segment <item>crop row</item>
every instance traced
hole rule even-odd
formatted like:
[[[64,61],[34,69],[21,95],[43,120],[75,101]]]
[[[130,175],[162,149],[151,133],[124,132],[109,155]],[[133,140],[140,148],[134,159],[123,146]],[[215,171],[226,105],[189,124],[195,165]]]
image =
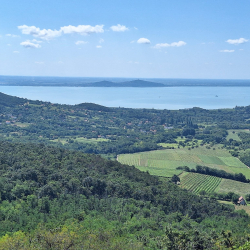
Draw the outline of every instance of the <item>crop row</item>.
[[[208,193],[214,192],[216,188],[217,188],[221,181],[221,178],[216,177],[212,176],[204,175],[196,173],[189,173],[188,175],[184,176],[181,180],[181,187],[191,191],[195,193],[198,193],[203,190],[207,192]]]

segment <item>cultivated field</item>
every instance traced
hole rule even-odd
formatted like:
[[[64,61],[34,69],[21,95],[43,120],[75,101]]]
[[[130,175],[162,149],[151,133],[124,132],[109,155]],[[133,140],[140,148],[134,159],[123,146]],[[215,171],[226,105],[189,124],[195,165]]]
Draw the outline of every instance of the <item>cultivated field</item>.
[[[246,194],[250,194],[250,184],[248,183],[244,183],[228,179],[219,178],[217,177],[200,174],[196,173],[184,172],[179,176],[181,181],[181,187],[191,191],[195,193],[198,193],[203,190],[207,192],[208,193],[215,192],[220,193],[224,193],[233,192],[241,196],[245,196]]]
[[[212,176],[204,175],[196,173],[184,173],[180,175],[180,182],[181,187],[188,190],[193,192],[197,194],[199,194],[200,191],[206,191],[206,193],[211,193],[215,191],[216,189],[220,184],[222,180],[222,178],[220,178]]]
[[[244,183],[232,180],[226,179],[222,179],[222,180],[217,190],[215,190],[219,193],[224,193],[233,192],[239,195],[245,196],[246,194],[250,194],[250,184],[248,183]]]
[[[118,161],[124,164],[133,165],[143,171],[149,171],[150,174],[161,176],[170,177],[174,174],[179,174],[183,171],[179,170],[176,170],[176,167],[181,166],[187,166],[194,169],[197,164],[207,166],[213,168],[224,170],[231,173],[243,173],[246,177],[250,179],[250,169],[237,158],[231,156],[231,155],[228,151],[217,146],[213,148],[209,149],[204,146],[200,146],[200,147],[189,150],[188,148],[159,150],[139,153],[131,154],[122,154],[117,157]]]

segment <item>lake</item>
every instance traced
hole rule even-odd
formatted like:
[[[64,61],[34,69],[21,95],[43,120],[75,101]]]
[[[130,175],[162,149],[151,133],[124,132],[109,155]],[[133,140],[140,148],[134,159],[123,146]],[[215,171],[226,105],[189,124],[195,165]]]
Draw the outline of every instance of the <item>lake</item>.
[[[89,102],[111,107],[142,108],[168,109],[172,110],[196,107],[199,107],[207,109],[228,108],[232,108],[236,106],[245,106],[250,105],[250,87],[176,87],[154,88],[115,88],[109,87],[105,88],[89,87],[43,87],[21,86],[0,86],[0,92],[10,95],[35,100],[50,101],[48,102],[63,104],[69,104],[73,105],[85,102]]]

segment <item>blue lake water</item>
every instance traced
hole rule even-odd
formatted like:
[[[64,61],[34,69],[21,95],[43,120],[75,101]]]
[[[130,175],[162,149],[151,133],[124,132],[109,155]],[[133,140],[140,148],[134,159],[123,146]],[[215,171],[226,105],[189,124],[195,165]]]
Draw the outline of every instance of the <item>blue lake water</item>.
[[[172,110],[196,107],[206,108],[207,109],[228,108],[232,108],[236,106],[245,106],[250,105],[250,87],[176,87],[154,88],[114,88],[72,87],[41,87],[19,86],[0,86],[0,92],[14,96],[22,97],[33,100],[39,100],[62,104],[69,104],[73,105],[85,102],[90,102],[110,107],[143,108],[168,109]]]

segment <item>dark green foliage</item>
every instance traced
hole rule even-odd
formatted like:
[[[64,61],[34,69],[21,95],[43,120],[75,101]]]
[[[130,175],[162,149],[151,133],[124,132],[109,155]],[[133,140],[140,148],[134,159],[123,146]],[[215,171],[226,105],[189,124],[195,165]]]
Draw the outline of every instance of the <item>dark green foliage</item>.
[[[86,109],[88,110],[92,110],[101,111],[108,112],[112,111],[112,109],[104,106],[92,103],[80,103],[82,104],[75,105],[75,107],[80,108]]]
[[[157,237],[164,237],[164,228],[168,227],[168,243],[160,243],[169,246],[177,244],[179,237],[185,236],[188,240],[185,244],[193,244],[197,239],[204,248],[210,244],[210,229],[206,225],[208,220],[216,226],[217,235],[223,229],[231,229],[233,224],[235,234],[244,232],[250,222],[249,217],[235,212],[233,208],[220,204],[213,200],[205,199],[181,189],[167,180],[152,176],[145,172],[141,172],[134,167],[123,165],[115,161],[108,161],[96,155],[85,154],[78,151],[71,151],[41,145],[0,142],[0,166],[5,166],[0,169],[1,176],[0,181],[1,194],[0,217],[0,235],[19,230],[29,231],[35,229],[39,223],[44,223],[50,228],[54,228],[64,224],[67,220],[75,218],[79,223],[87,217],[92,216],[94,222],[98,216],[114,222],[121,235],[131,235],[151,249],[160,249],[156,247]],[[228,226],[221,223],[223,216],[227,216]],[[196,230],[198,238],[195,239]]]
[[[173,175],[171,179],[172,182],[176,183],[180,181],[180,179],[177,175]]]

